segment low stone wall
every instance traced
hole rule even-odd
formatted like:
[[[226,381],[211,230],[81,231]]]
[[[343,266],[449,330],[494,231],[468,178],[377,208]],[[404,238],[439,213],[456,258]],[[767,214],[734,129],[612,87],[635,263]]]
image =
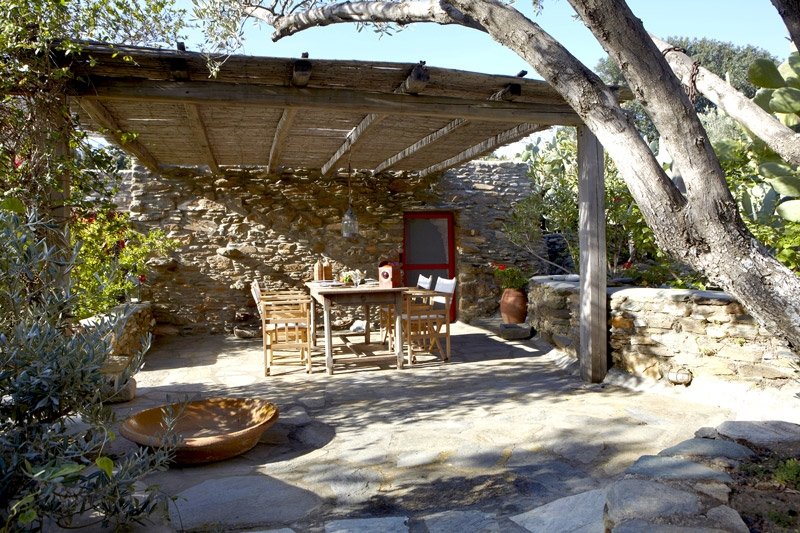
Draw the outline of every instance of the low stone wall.
[[[564,275],[562,276],[537,276],[532,278],[528,288],[528,319],[538,336],[550,344],[577,358],[577,348],[579,344],[579,284],[577,275]]]
[[[109,354],[100,370],[107,378],[107,396],[104,401],[111,403],[130,401],[136,396],[136,380],[130,373],[132,359],[142,351],[149,347],[147,336],[152,333],[155,323],[153,316],[153,306],[148,302],[123,304],[109,310],[106,314],[85,319],[80,321],[81,327],[90,328],[104,320],[109,319],[114,326],[110,336]]]
[[[91,317],[80,322],[83,327],[91,327],[100,320],[108,318],[116,324],[115,335],[113,332],[110,339],[110,358],[129,358],[137,354],[143,347],[143,341],[147,334],[151,333],[155,324],[153,316],[151,303],[147,302],[123,304],[113,308],[101,317]]]
[[[724,292],[650,288],[610,287],[609,292],[609,344],[613,366],[635,375],[666,380],[670,372],[689,369],[695,379],[712,376],[732,381],[786,380],[795,378],[795,367],[800,357],[758,325],[737,301]],[[576,357],[579,344],[578,282],[576,277],[534,277],[529,290],[529,319],[541,338]]]

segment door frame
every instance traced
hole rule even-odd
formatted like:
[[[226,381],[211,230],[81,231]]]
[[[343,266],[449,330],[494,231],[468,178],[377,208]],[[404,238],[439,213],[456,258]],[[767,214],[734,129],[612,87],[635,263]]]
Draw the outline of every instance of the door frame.
[[[407,211],[403,213],[403,282],[408,287],[410,278],[409,272],[419,270],[446,269],[448,273],[448,278],[453,278],[456,276],[455,247],[455,212],[448,210],[420,210],[416,211]],[[415,219],[445,219],[447,222],[447,263],[415,263],[411,269],[405,260],[408,256],[406,252],[407,250],[407,221]],[[451,308],[450,318],[451,322],[455,320],[456,314],[456,293],[454,293]]]

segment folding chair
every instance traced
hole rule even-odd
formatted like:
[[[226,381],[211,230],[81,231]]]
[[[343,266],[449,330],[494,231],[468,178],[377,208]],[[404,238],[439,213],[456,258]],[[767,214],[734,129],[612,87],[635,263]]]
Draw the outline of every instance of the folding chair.
[[[404,339],[406,343],[407,354],[410,364],[416,360],[415,349],[432,353],[436,350],[444,362],[450,361],[450,308],[455,287],[455,278],[442,280],[441,285],[437,280],[437,285],[442,291],[433,291],[421,289],[411,289],[404,294],[404,301],[402,318]],[[441,338],[445,338],[445,348],[441,343]]]
[[[381,336],[381,344],[387,342],[391,348],[394,344],[394,329],[395,321],[393,311],[393,307],[387,306],[380,309],[380,321],[382,333]],[[430,289],[432,282],[432,276],[425,276],[421,274],[418,277],[416,288],[423,289]]]

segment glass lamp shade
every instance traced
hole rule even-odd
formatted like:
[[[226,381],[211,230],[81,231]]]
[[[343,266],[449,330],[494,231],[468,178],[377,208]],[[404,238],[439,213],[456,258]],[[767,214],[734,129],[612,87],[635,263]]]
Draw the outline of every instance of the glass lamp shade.
[[[350,205],[342,218],[341,226],[342,232],[342,237],[352,237],[358,235],[358,222],[356,217]]]

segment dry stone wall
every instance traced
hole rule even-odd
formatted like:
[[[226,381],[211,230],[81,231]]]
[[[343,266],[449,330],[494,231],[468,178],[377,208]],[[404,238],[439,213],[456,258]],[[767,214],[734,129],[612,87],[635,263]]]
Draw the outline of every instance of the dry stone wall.
[[[634,375],[665,380],[682,369],[689,369],[694,378],[713,377],[734,381],[779,383],[795,378],[797,365],[800,357],[758,325],[737,301],[724,292],[650,288],[610,287],[609,292],[609,341],[613,365]],[[553,276],[534,278],[529,291],[529,315],[532,324],[542,338],[577,357],[579,312],[578,297],[577,277]]]
[[[137,166],[125,178],[131,201],[122,206],[143,229],[160,227],[182,244],[172,257],[150,260],[153,271],[143,288],[143,296],[151,300],[159,334],[230,333],[235,326],[254,326],[259,322],[248,284],[256,278],[270,288],[298,287],[311,277],[311,266],[319,259],[328,258],[335,272],[358,268],[375,277],[379,260],[398,260],[403,245],[403,212],[417,210],[451,210],[455,213],[459,319],[466,320],[496,312],[499,293],[488,265],[493,261],[514,263],[529,267],[535,260],[507,241],[500,231],[512,204],[530,193],[526,164],[506,162],[477,162],[436,177],[420,180],[401,174],[383,174],[375,177],[357,174],[351,176],[352,202],[361,229],[357,238],[342,239],[340,221],[348,202],[348,182],[346,174],[327,178],[291,170],[269,175],[244,171],[228,172],[223,176],[198,175],[182,170],[156,176]],[[357,316],[342,308],[336,315],[337,326],[346,326]]]

